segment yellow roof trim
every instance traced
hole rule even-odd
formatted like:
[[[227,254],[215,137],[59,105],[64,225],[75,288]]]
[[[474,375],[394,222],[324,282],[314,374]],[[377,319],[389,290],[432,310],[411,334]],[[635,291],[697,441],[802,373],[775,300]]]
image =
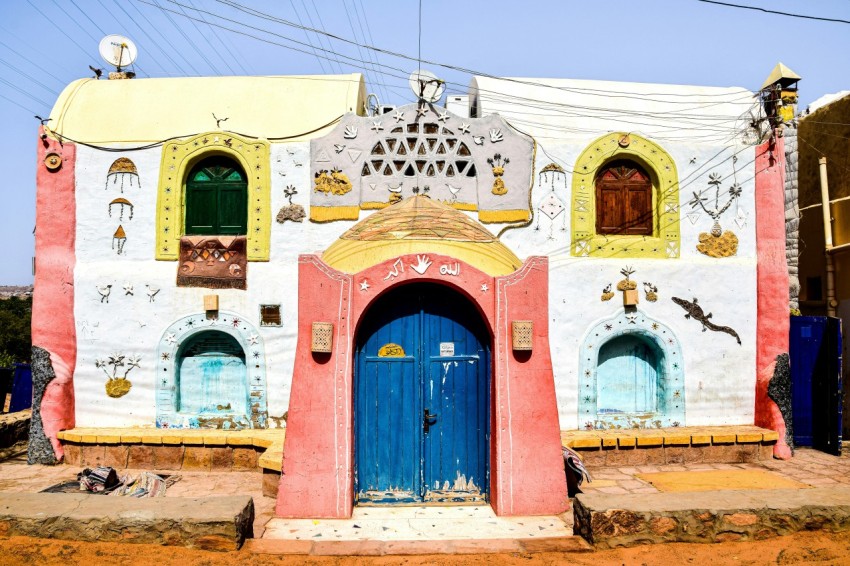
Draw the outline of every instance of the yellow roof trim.
[[[94,144],[149,143],[211,131],[217,127],[213,114],[223,120],[219,126],[222,130],[257,138],[290,138],[286,141],[300,141],[327,134],[337,120],[347,112],[364,113],[366,89],[362,74],[354,73],[343,75],[265,76],[259,77],[197,77],[118,80],[80,79],[69,84],[59,96],[51,112],[49,126],[53,132],[70,140]]]

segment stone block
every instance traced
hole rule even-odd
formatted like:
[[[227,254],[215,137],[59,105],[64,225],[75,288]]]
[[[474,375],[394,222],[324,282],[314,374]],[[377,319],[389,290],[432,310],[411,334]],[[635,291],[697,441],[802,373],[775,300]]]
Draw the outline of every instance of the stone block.
[[[228,446],[215,446],[211,448],[211,471],[231,471],[233,464],[233,448]]]
[[[771,460],[773,457],[773,451],[775,443],[762,443],[759,447],[759,460]]]
[[[82,456],[81,451],[81,447],[79,444],[71,442],[63,442],[64,458],[65,464],[76,466],[81,466],[81,460]]]
[[[651,447],[639,449],[636,451],[645,453],[645,463],[651,465],[656,465],[665,464],[666,460],[663,446],[653,446]]]
[[[186,446],[185,448],[182,469],[186,470],[205,471],[210,471],[212,459],[212,448],[201,446]]]
[[[281,473],[274,471],[265,469],[263,470],[262,485],[263,496],[275,498],[277,497]]]
[[[118,470],[122,470],[128,467],[129,447],[130,446],[118,444],[119,445],[109,445],[104,447],[104,465],[112,467]]]
[[[235,471],[252,471],[257,469],[258,454],[257,450],[252,447],[233,447],[232,458],[233,463],[232,468]]]
[[[193,498],[161,498],[97,497],[85,494],[19,493],[0,493],[0,525],[7,524],[6,535],[97,542],[139,543],[163,545],[172,544],[213,551],[236,551],[246,539],[253,537],[254,504],[249,496]]]
[[[150,470],[154,469],[153,447],[151,446],[140,444],[131,444],[129,447],[129,452],[127,466],[129,468],[145,470]]]
[[[684,464],[686,461],[686,457],[685,452],[692,449],[687,447],[673,446],[664,446],[664,463],[669,464]]]
[[[153,461],[155,469],[160,470],[177,470],[181,469],[184,455],[184,446],[162,445],[160,446],[152,446]]]
[[[81,445],[81,466],[95,467],[104,465],[105,455],[105,447],[96,445]]]

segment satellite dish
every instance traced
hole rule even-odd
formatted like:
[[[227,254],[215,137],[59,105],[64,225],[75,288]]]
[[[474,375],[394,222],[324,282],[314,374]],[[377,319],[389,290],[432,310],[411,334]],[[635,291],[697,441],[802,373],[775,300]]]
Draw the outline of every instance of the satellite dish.
[[[137,49],[134,43],[125,36],[113,34],[105,37],[100,41],[99,48],[99,52],[104,61],[115,67],[120,71],[122,67],[126,67],[132,64],[137,58]]]
[[[437,78],[433,73],[420,69],[412,73],[409,78],[409,85],[414,94],[417,98],[426,102],[433,103],[439,100],[445,90],[445,82]]]

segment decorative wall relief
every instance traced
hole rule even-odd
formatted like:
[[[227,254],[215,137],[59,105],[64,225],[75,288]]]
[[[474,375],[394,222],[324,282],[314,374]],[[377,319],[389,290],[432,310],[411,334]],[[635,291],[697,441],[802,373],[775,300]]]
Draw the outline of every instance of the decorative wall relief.
[[[527,222],[530,217],[529,202],[534,146],[532,139],[511,129],[499,116],[492,115],[476,119],[463,119],[448,112],[424,105],[412,104],[398,109],[394,115],[381,120],[347,114],[329,135],[311,141],[311,161],[314,167],[316,189],[311,194],[310,219],[315,222],[358,219],[360,210],[380,209],[414,195],[413,188],[428,185],[432,198],[460,210],[478,211],[480,221],[495,223]],[[493,169],[497,183],[481,177],[480,172]],[[500,157],[496,158],[487,146],[499,142]],[[350,182],[352,188],[334,179],[333,170]],[[510,160],[511,168],[504,167]]]
[[[107,175],[105,188],[109,190],[110,186],[118,186],[122,195],[124,190],[125,185],[129,188],[135,187],[140,189],[140,183],[137,168],[133,161],[125,157],[120,157],[113,162],[108,171]]]
[[[134,205],[128,200],[122,197],[114,199],[109,203],[108,209],[108,213],[111,218],[112,216],[113,205],[119,207],[119,220],[123,220],[124,215],[125,207],[129,207],[129,215],[128,220],[132,220],[133,216],[134,209]]]
[[[112,285],[108,284],[109,285],[97,286],[96,288],[101,297],[100,300],[101,303],[109,303],[109,297],[111,293],[111,289]]]
[[[160,288],[156,287],[146,284],[146,293],[148,296],[150,304],[151,303],[155,302],[156,295],[160,292]]]
[[[247,238],[243,236],[185,236],[180,239],[180,263],[176,285],[184,287],[199,287],[219,289],[232,288],[245,290],[247,277]]]
[[[567,180],[566,173],[562,167],[554,163],[548,163],[538,174],[540,188],[548,186],[549,191],[537,207],[538,212],[535,230],[539,230],[542,217],[548,218],[549,228],[548,240],[554,239],[553,230],[556,220],[560,217],[561,231],[566,231],[566,221],[565,204],[557,194],[556,188],[566,195],[567,191]]]
[[[616,284],[616,289],[623,293],[624,305],[633,306],[637,304],[638,290],[637,292],[638,282],[629,278],[637,271],[631,267],[627,266],[619,272],[625,277]],[[649,282],[643,282],[644,291],[647,302],[656,302],[658,298],[658,288]],[[602,290],[601,301],[607,301],[613,298],[615,294],[612,290],[612,284],[610,283]]]
[[[284,194],[289,204],[281,208],[276,217],[276,221],[281,224],[286,222],[288,220],[294,222],[302,222],[306,215],[305,211],[302,205],[292,203],[292,198],[298,192],[293,185],[288,185],[284,190]]]
[[[131,390],[132,384],[127,378],[128,374],[134,369],[140,367],[140,363],[141,357],[137,355],[128,357],[120,353],[116,352],[106,359],[97,359],[95,363],[96,367],[103,370],[108,379],[105,385],[106,394],[113,398],[119,398],[125,395]],[[119,371],[124,373],[119,377]],[[111,373],[107,368],[111,366]]]
[[[113,235],[112,242],[112,249],[119,255],[123,253],[125,244],[127,239],[126,234],[124,230],[122,225],[119,225]]]
[[[657,296],[658,288],[657,287],[648,282],[643,282],[646,300],[649,302],[656,302],[658,299],[658,294]]]
[[[694,297],[693,302],[689,302],[683,299],[676,297],[671,297],[672,301],[679,305],[686,311],[685,318],[688,319],[692,318],[698,321],[702,324],[702,331],[711,330],[715,332],[721,332],[726,333],[734,337],[741,346],[741,340],[737,332],[730,327],[716,325],[708,320],[712,317],[712,313],[705,314],[702,308],[698,304],[698,299]]]
[[[709,177],[709,184],[715,187],[713,209],[706,206],[707,197],[703,197],[701,193],[693,192],[693,198],[689,203],[692,209],[700,208],[714,221],[710,233],[703,232],[699,234],[699,243],[696,248],[702,254],[716,258],[729,257],[736,254],[738,245],[738,237],[731,231],[723,231],[719,221],[721,217],[728,209],[742,195],[742,188],[734,182],[728,191],[728,200],[721,206],[720,201],[722,178],[719,173],[712,173]]]
[[[502,158],[501,154],[497,153],[493,157],[487,159],[487,163],[491,166],[494,177],[493,185],[491,190],[492,194],[500,196],[505,195],[508,191],[502,178],[505,171],[504,167],[510,163],[509,157]]]
[[[327,194],[340,195],[344,195],[352,190],[352,185],[347,175],[341,172],[341,170],[335,167],[331,171],[325,170],[319,170],[314,177],[314,191]]]

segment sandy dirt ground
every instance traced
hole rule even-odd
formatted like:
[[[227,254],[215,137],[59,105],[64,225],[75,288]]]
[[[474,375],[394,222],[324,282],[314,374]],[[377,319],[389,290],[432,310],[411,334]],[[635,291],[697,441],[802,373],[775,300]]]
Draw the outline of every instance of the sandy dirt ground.
[[[358,566],[399,564],[412,565],[457,565],[461,564],[484,565],[543,565],[566,564],[585,566],[623,565],[627,566],[676,565],[782,565],[793,564],[850,565],[850,533],[830,534],[819,532],[805,532],[787,536],[746,543],[690,544],[653,545],[588,553],[565,553],[388,556],[380,557],[322,557],[254,555],[244,551],[220,553],[151,545],[108,543],[89,543],[16,537],[0,540],[0,565],[90,565],[100,564],[128,566],[155,564],[159,566],[276,565]]]

